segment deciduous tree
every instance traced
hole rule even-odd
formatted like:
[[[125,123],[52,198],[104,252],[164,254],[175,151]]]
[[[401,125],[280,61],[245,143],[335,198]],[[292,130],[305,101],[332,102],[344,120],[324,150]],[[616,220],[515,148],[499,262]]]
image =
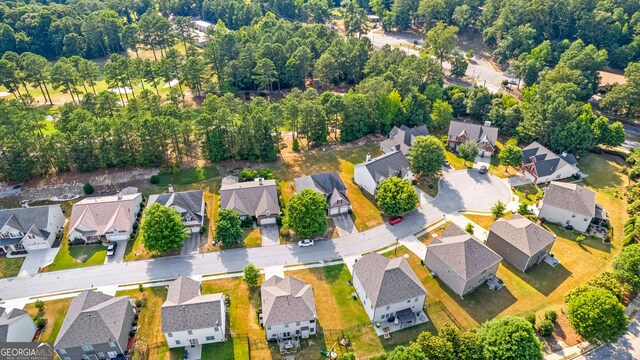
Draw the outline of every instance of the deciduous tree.
[[[483,323],[479,331],[479,335],[483,339],[484,347],[484,355],[486,359],[511,359],[534,360],[542,359],[541,344],[537,338],[532,325],[521,317],[509,316],[499,318]]]
[[[375,192],[375,199],[378,206],[387,216],[397,216],[402,215],[415,208],[418,201],[417,193],[415,189],[409,181],[392,176],[380,182]]]
[[[292,196],[289,201],[286,208],[286,222],[289,227],[293,229],[298,237],[303,238],[312,238],[325,233],[327,229],[327,211],[328,211],[326,199],[323,195],[316,191],[309,189],[303,189],[301,192]]]
[[[143,237],[142,242],[144,246],[148,251],[153,252],[162,253],[182,247],[184,240],[189,237],[182,222],[182,218],[174,209],[155,203],[145,210],[141,226],[142,235]]]
[[[237,212],[231,209],[221,209],[218,214],[218,219],[216,220],[215,229],[216,240],[221,242],[225,245],[229,246],[238,243],[243,237],[243,232],[241,226],[242,222]]]
[[[426,177],[433,176],[440,171],[446,160],[444,146],[440,140],[433,136],[429,135],[430,136],[420,136],[415,139],[410,149],[407,157],[409,161],[412,172]]]
[[[577,333],[590,342],[612,342],[616,340],[626,332],[628,325],[628,319],[625,313],[625,308],[616,297],[606,290],[602,289],[596,289],[587,291],[571,299],[568,304],[567,316],[570,323]]]

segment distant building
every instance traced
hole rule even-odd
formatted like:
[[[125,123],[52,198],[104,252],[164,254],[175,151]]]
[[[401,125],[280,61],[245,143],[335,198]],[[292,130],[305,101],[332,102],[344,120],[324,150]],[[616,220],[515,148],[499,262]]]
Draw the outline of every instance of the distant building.
[[[173,192],[173,186],[169,186],[169,193],[150,195],[147,204],[148,207],[155,203],[169,207],[173,209],[180,214],[183,224],[190,233],[196,233],[200,231],[203,225],[206,216],[205,207],[204,194],[203,190],[198,190],[179,192]]]
[[[126,355],[129,335],[135,315],[130,298],[126,296],[115,297],[91,290],[87,290],[81,293],[72,300],[54,344],[54,348],[61,360],[100,359],[113,359],[117,357]]]
[[[194,20],[193,22],[195,29],[201,32],[206,33],[210,27],[214,26],[213,24],[206,21],[200,20]]]
[[[55,241],[56,235],[62,232],[66,221],[66,218],[60,206],[61,205],[50,205],[25,208],[17,208],[0,210],[0,246],[4,251],[8,253],[20,251],[31,251],[51,248]]]
[[[224,295],[221,293],[201,295],[201,287],[199,282],[187,277],[179,277],[170,284],[166,300],[162,307],[162,331],[169,347],[187,347],[196,345],[226,341],[226,307],[224,301]]]
[[[31,342],[36,334],[37,328],[30,316],[26,311],[18,309],[13,309],[7,312],[4,308],[0,307],[0,343],[15,342]]]
[[[389,153],[395,151],[401,151],[406,156],[416,137],[429,135],[426,125],[422,125],[410,128],[402,124],[399,128],[394,126],[389,135],[388,139],[382,141],[380,148],[384,153]]]
[[[261,301],[263,313],[265,331],[267,340],[275,339],[282,340],[297,338],[307,338],[311,335],[315,335],[317,327],[317,314],[312,286],[292,277],[285,277],[284,279],[278,276],[272,276],[261,285]]]
[[[574,155],[564,152],[559,156],[537,142],[533,142],[522,150],[523,158],[523,164],[521,170],[526,177],[532,180],[534,184],[546,183],[555,180],[559,180],[569,178],[581,172],[577,167],[577,160]]]
[[[194,28],[193,32],[195,45],[199,47],[204,47],[209,39],[207,33],[210,27],[216,27],[208,22],[201,20],[194,20],[193,23]]]
[[[123,240],[127,240],[133,231],[133,224],[136,222],[137,214],[140,210],[142,199],[142,195],[138,193],[123,195],[119,193],[116,195],[85,198],[74,205],[71,213],[69,235],[69,239],[80,239],[86,242],[93,242],[105,240],[114,241]]]
[[[570,225],[576,230],[582,232],[586,231],[593,220],[596,216],[596,196],[594,192],[576,184],[552,181],[545,192],[543,200],[539,205],[539,212],[538,217],[547,221],[557,223],[563,226]]]
[[[439,238],[435,238],[427,248],[426,256],[424,262],[426,267],[452,290],[461,297],[473,291],[495,276],[502,258],[479,240],[455,224],[451,224]]]
[[[243,219],[248,216],[254,218],[259,225],[276,223],[276,219],[280,214],[280,210],[276,181],[259,178],[252,181],[242,182],[234,182],[232,178],[225,178],[220,189],[220,208],[225,209],[234,209]]]
[[[295,179],[296,186],[296,190],[298,193],[307,188],[318,192],[324,195],[327,201],[329,216],[347,213],[351,207],[351,204],[346,194],[347,190],[346,186],[337,172],[327,172],[325,173],[315,174]]]
[[[372,159],[369,153],[365,162],[355,166],[354,171],[354,182],[369,193],[373,195],[379,183],[383,180],[394,176],[403,179],[413,180],[413,174],[410,170],[408,161],[401,151],[394,151]]]
[[[448,134],[448,146],[456,150],[459,145],[468,141],[475,141],[478,145],[479,155],[484,156],[491,156],[495,150],[495,146],[498,136],[498,128],[494,127],[491,127],[491,122],[486,121],[484,125],[482,125],[452,121],[450,123]]]

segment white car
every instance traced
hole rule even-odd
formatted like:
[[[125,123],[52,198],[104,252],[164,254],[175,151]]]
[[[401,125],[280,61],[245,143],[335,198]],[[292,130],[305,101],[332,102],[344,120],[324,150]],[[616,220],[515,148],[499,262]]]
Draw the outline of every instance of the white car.
[[[303,239],[298,242],[298,246],[300,247],[304,247],[313,246],[314,244],[314,240],[310,239]]]

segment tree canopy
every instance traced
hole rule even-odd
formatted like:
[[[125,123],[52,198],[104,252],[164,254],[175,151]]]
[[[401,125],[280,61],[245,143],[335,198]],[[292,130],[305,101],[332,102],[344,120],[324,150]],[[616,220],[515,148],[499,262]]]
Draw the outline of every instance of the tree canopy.
[[[416,137],[411,147],[407,156],[412,172],[413,172],[422,176],[433,176],[440,171],[446,160],[444,147],[441,141],[435,137],[430,135]]]
[[[568,305],[567,316],[571,325],[582,337],[591,342],[612,342],[616,340],[626,332],[628,325],[628,319],[625,313],[625,308],[615,296],[608,291],[603,289],[593,289],[584,292],[570,299]]]
[[[327,229],[327,214],[328,208],[325,196],[318,192],[310,189],[303,189],[300,193],[293,195],[288,202],[286,210],[286,224],[293,229],[298,237],[303,238],[312,238],[325,233]]]
[[[483,323],[478,333],[483,340],[484,346],[484,355],[486,359],[514,359],[533,360],[542,359],[541,344],[535,334],[532,324],[520,317],[510,316],[499,318]]]
[[[153,202],[145,211],[141,226],[142,243],[147,250],[151,252],[163,253],[172,250],[181,248],[185,239],[189,237],[183,224],[181,216],[173,209]]]
[[[215,236],[217,241],[221,241],[223,244],[229,246],[238,243],[243,237],[243,232],[241,226],[241,220],[237,212],[231,209],[221,209],[218,214],[215,226]]]
[[[380,209],[388,216],[395,216],[402,215],[415,208],[418,201],[418,198],[416,190],[408,180],[404,180],[397,177],[390,177],[380,182],[375,192],[375,200]]]

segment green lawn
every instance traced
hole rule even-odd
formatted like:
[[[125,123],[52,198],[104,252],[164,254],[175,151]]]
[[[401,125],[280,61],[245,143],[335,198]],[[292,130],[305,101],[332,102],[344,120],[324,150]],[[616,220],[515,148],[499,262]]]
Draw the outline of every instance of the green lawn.
[[[159,175],[159,181],[156,185],[159,187],[165,187],[170,184],[177,185],[188,185],[204,181],[221,175],[219,171],[216,167],[210,166],[206,166],[204,167],[194,167],[183,169],[179,169],[175,174],[165,175]]]
[[[138,332],[136,336],[136,350],[134,353],[134,359],[140,358],[140,352],[149,346],[153,348],[149,353],[148,359],[160,360],[167,359],[178,359],[171,355],[181,355],[181,352],[171,352],[165,342],[164,336],[162,332],[161,307],[166,299],[168,289],[164,286],[153,287],[145,288],[143,294],[137,289],[120,291],[116,292],[116,296],[128,296],[134,299],[144,299],[144,304],[137,323],[138,328]]]
[[[534,205],[537,201],[543,199],[543,194],[541,190],[537,185],[533,184],[528,184],[526,185],[518,186],[512,188],[513,193],[519,197],[519,203],[529,205]]]
[[[95,245],[79,245],[69,246],[67,240],[62,240],[60,249],[53,263],[44,269],[42,271],[51,271],[75,268],[88,266],[99,265],[104,263],[106,256],[107,247],[101,244]]]
[[[17,276],[21,268],[23,261],[24,263],[24,258],[14,258],[0,257],[0,278],[12,277]]]
[[[488,230],[493,224],[496,220],[492,215],[465,214],[464,215],[464,216],[473,222]],[[512,214],[511,212],[506,212],[503,218],[507,219],[507,220],[511,218]]]
[[[44,317],[47,321],[45,328],[37,341],[44,342],[54,342],[62,325],[72,299],[73,298],[64,298],[55,300],[45,301],[44,313]],[[35,307],[34,303],[25,304],[24,310],[28,312],[31,317],[35,318],[39,311]]]
[[[244,229],[245,237],[243,240],[243,243],[245,247],[257,247],[261,246],[262,240],[260,229],[261,228],[256,228],[254,229]]]

